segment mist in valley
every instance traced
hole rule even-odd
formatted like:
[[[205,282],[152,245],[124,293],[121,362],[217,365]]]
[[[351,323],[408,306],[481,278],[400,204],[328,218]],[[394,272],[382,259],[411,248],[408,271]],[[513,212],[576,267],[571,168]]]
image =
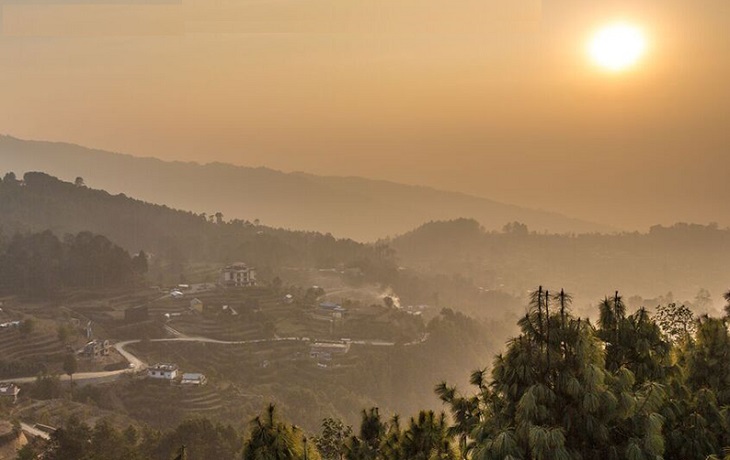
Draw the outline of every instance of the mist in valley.
[[[539,287],[555,294],[564,288],[572,297],[570,312],[597,322],[600,302],[620,291],[629,312],[645,307],[649,315],[658,315],[657,307],[679,304],[696,314],[720,314],[727,270],[723,255],[729,243],[730,231],[714,225],[655,226],[648,233],[562,234],[530,231],[524,223],[509,222],[500,230],[486,230],[475,219],[429,222],[400,236],[367,244],[317,233],[277,229],[258,221],[227,219],[221,213],[195,214],[89,188],[82,177],[72,184],[42,173],[29,173],[21,178],[8,172],[0,185],[0,212],[3,216],[1,268],[4,316],[37,322],[36,340],[62,340],[69,350],[84,344],[86,322],[94,323],[93,339],[134,340],[128,351],[145,363],[168,362],[209,376],[205,397],[216,410],[215,418],[241,427],[260,410],[263,401],[273,401],[295,423],[315,433],[322,419],[330,416],[355,427],[363,407],[376,406],[384,413],[411,414],[423,409],[439,411],[443,405],[432,389],[441,381],[467,390],[471,371],[492,369],[493,359],[509,338],[519,333],[518,322],[528,310],[531,293]],[[179,407],[160,416],[130,397],[147,391],[139,377],[81,388],[75,399],[98,410],[124,414],[121,423],[146,424],[168,430],[192,415],[208,414],[206,406]],[[2,363],[3,378],[62,371],[62,351],[39,362],[13,354]],[[256,281],[247,287],[227,287],[220,279],[221,269],[240,260],[256,269]],[[345,344],[347,352],[312,352],[322,343]],[[127,319],[128,312],[141,305],[146,313],[140,322]],[[45,418],[60,424],[59,416],[51,408]],[[196,337],[218,340],[220,344],[196,342]],[[90,371],[98,367],[92,360],[84,364]],[[196,310],[193,299],[205,306]],[[163,402],[173,396],[157,395]]]
[[[729,460],[730,453],[730,196],[727,184],[730,53],[728,4],[720,1],[545,2],[331,1],[187,1],[177,2],[0,2],[0,377],[0,460],[540,460]]]

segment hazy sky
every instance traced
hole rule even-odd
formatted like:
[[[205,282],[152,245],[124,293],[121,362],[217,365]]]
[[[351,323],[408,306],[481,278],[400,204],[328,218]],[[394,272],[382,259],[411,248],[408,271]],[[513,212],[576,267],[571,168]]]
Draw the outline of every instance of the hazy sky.
[[[0,132],[23,138],[67,141],[136,155],[204,162],[215,161],[337,175],[356,175],[436,186],[627,227],[687,220],[730,224],[730,134],[730,3],[726,0],[599,1],[475,0],[229,0],[130,1],[0,0],[2,27],[0,38]],[[588,38],[602,25],[621,18],[645,29],[649,51],[634,69],[617,75],[597,68],[585,57]]]

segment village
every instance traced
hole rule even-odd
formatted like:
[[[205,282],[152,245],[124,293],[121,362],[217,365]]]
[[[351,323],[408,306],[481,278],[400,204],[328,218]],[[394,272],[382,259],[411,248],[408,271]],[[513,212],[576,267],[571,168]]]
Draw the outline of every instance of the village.
[[[126,295],[99,300],[83,300],[61,306],[35,305],[17,305],[7,299],[0,315],[9,334],[0,333],[0,351],[8,359],[37,363],[24,373],[5,372],[0,379],[0,400],[12,401],[9,410],[28,423],[52,426],[60,420],[56,403],[33,404],[39,382],[51,379],[75,386],[79,392],[91,387],[116,392],[131,413],[140,412],[144,418],[148,407],[156,407],[181,396],[172,388],[187,388],[184,399],[169,417],[149,416],[147,421],[154,424],[195,414],[224,413],[229,409],[222,401],[233,398],[252,410],[267,395],[256,388],[264,388],[272,378],[289,373],[314,379],[331,378],[355,368],[363,351],[420,343],[427,338],[417,307],[409,310],[378,298],[369,304],[349,299],[336,289],[329,289],[336,295],[330,295],[318,284],[306,288],[277,286],[259,282],[255,269],[242,262],[230,264],[217,270],[215,282],[185,283],[166,288],[154,287]],[[21,333],[25,322],[32,330]],[[74,365],[67,364],[72,355]]]

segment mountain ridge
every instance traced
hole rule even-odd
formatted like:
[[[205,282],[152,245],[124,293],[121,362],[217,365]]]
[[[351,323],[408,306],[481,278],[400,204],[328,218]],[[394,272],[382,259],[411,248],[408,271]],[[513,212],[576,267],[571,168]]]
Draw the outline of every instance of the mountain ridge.
[[[551,211],[535,210],[458,192],[439,190],[429,186],[401,184],[391,181],[353,176],[322,176],[301,171],[285,172],[262,166],[255,167],[235,165],[215,161],[207,163],[162,160],[154,157],[138,157],[126,153],[112,152],[61,142],[24,140],[4,135],[0,137],[0,155],[4,172],[13,171],[19,175],[29,171],[42,171],[66,180],[83,177],[89,185],[115,193],[125,193],[143,200],[200,213],[222,212],[227,218],[258,219],[271,226],[329,233],[362,241],[371,241],[406,232],[427,221],[464,217],[478,219],[487,229],[497,229],[508,222],[519,221],[526,223],[532,230],[577,233],[615,231],[612,227],[568,217]]]

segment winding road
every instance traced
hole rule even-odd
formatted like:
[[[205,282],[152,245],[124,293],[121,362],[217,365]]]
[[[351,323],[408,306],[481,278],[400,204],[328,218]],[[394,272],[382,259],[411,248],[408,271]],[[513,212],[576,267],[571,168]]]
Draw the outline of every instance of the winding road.
[[[141,338],[117,342],[114,346],[118,353],[130,363],[128,368],[111,371],[81,372],[73,374],[73,381],[89,383],[90,380],[106,381],[115,379],[124,374],[132,374],[146,369],[149,365],[124,348],[129,345],[142,342]],[[306,337],[280,337],[233,341],[228,341],[199,336],[186,336],[173,328],[166,326],[167,331],[176,337],[152,339],[148,342],[191,342],[230,345],[244,345],[287,341],[306,342],[314,342]],[[354,345],[384,347],[395,346],[396,342],[380,340],[349,340],[350,344]],[[37,377],[20,377],[22,378],[6,379],[0,380],[0,383],[25,383],[34,382]],[[403,346],[411,346],[423,343],[429,338],[427,332],[418,340],[406,343]],[[66,374],[59,375],[60,381],[71,381],[70,376]]]

